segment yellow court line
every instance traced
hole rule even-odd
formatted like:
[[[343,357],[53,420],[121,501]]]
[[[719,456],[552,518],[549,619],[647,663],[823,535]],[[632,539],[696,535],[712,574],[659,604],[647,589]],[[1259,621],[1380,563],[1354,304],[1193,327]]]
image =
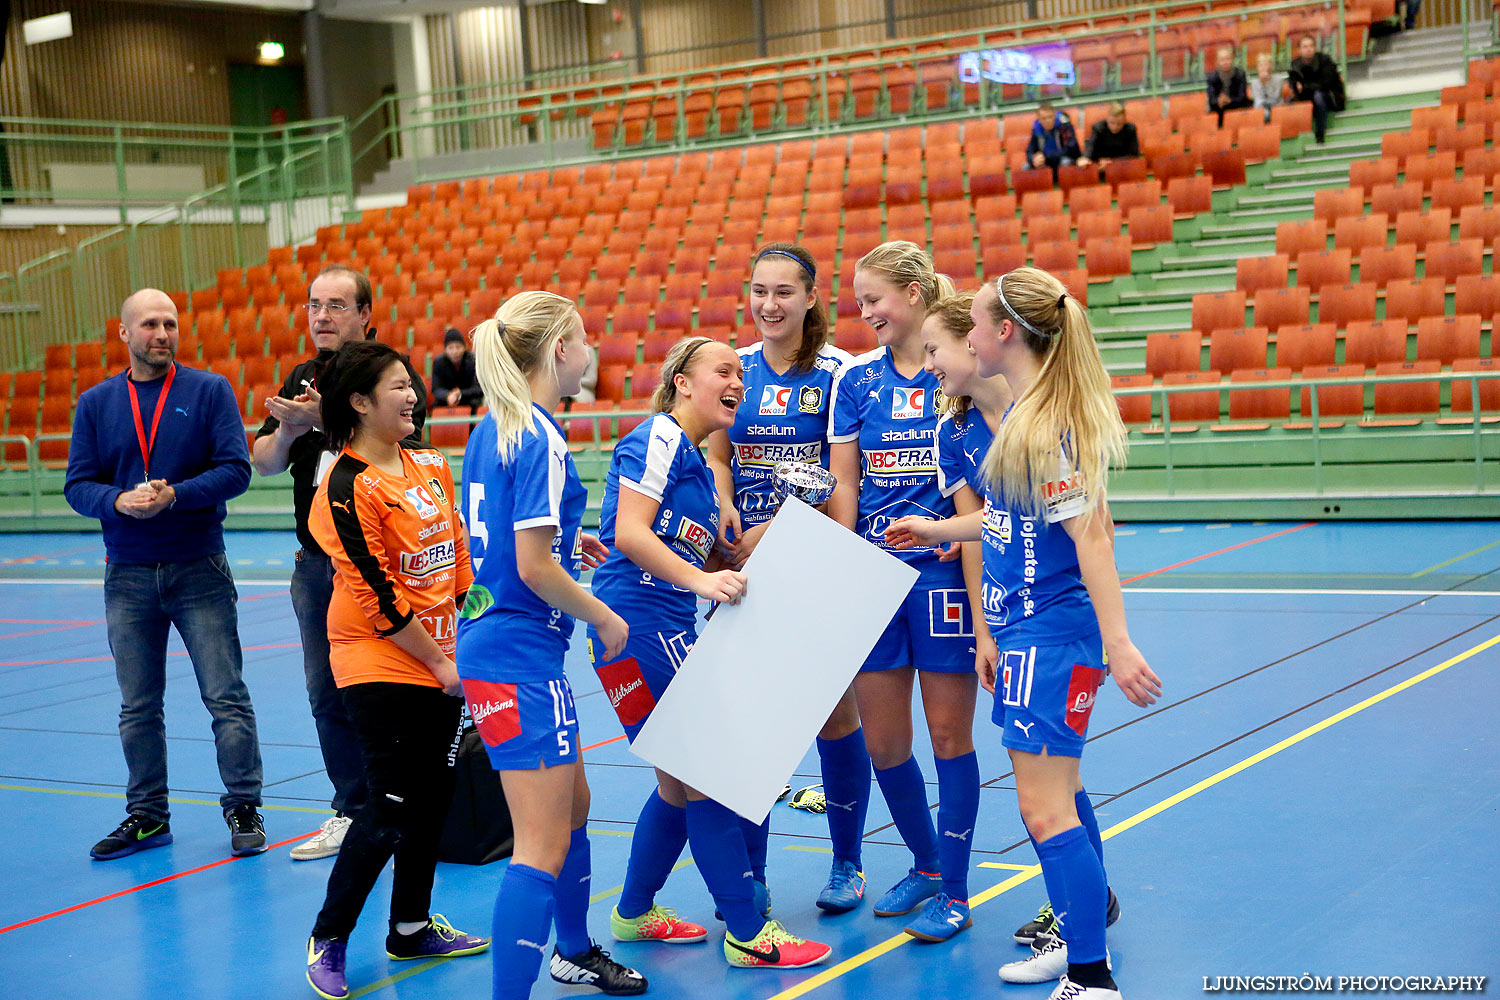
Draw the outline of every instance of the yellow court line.
[[[421,973],[452,960],[446,957],[431,960],[405,969],[397,973],[379,980],[353,991],[349,994],[350,1000],[354,1000]]]
[[[590,905],[612,897],[620,893],[624,889],[622,884],[592,895],[588,898]],[[688,856],[676,863],[670,871],[675,872],[693,863],[692,857]]]
[[[828,848],[799,845],[784,845],[783,850],[813,853],[832,854],[832,849]]]
[[[123,793],[115,793],[86,790],[49,788],[41,787],[0,784],[0,790],[37,792],[62,795],[107,798],[122,800],[126,797]],[[288,806],[271,804],[264,804],[256,808],[265,811],[278,811],[332,815],[332,810],[325,808]],[[172,804],[188,804],[222,806],[217,800],[207,800],[173,797],[169,797],[167,801]]]
[[[1176,805],[1328,728],[1500,643],[1500,633],[1484,642],[1333,715],[1173,795],[1103,831],[1102,838],[1107,839],[1128,830]],[[855,956],[805,981],[771,996],[767,1000],[795,1000],[915,939],[903,932],[877,944]],[[970,901],[971,910],[1040,875],[1040,866],[1026,870],[972,897]]]
[[[1410,578],[1417,578],[1460,561],[1477,554],[1500,545],[1500,539],[1424,569],[1412,574]]]
[[[586,831],[591,836],[604,836],[627,837],[632,837],[634,833],[630,832],[606,829],[597,829],[591,828]]]
[[[982,868],[1001,869],[1015,871],[1029,871],[1035,868],[1039,870],[1039,865],[1022,865],[994,862],[981,862],[976,866]]]

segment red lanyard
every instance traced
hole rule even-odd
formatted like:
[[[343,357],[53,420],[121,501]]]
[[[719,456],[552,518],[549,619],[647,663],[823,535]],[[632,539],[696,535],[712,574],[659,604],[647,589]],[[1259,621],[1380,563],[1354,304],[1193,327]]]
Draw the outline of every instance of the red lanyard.
[[[149,462],[159,424],[175,375],[175,363],[169,370],[165,377],[152,421],[150,439],[146,437],[136,386],[127,373],[127,385],[132,408],[135,427],[143,459],[144,481],[150,481]]]

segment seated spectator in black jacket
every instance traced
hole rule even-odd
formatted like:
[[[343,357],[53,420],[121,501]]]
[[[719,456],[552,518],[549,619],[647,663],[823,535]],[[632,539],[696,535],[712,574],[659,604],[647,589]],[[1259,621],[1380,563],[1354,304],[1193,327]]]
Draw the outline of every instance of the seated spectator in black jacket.
[[[1327,122],[1330,113],[1343,110],[1345,106],[1345,91],[1337,64],[1331,57],[1317,50],[1316,41],[1312,35],[1304,35],[1299,42],[1299,57],[1291,62],[1288,81],[1293,91],[1293,101],[1312,101],[1315,138],[1320,145],[1325,141]]]
[[[1117,101],[1110,104],[1105,118],[1093,125],[1084,155],[1078,161],[1079,165],[1086,166],[1093,162],[1102,168],[1115,160],[1141,156],[1135,124],[1126,121],[1126,111],[1123,103]]]
[[[1043,101],[1038,106],[1026,152],[1028,168],[1050,167],[1056,179],[1058,166],[1075,164],[1082,155],[1073,126],[1065,113],[1056,111],[1050,101]]]
[[[1224,114],[1227,110],[1253,107],[1253,101],[1249,94],[1246,75],[1242,69],[1234,65],[1234,53],[1231,47],[1225,46],[1217,49],[1215,70],[1208,75],[1207,82],[1208,112],[1217,113],[1220,128],[1223,124]]]
[[[468,406],[472,414],[483,402],[483,392],[477,380],[474,356],[467,350],[464,334],[458,330],[450,328],[445,334],[443,354],[434,361],[432,369],[432,384],[434,397],[438,406]]]

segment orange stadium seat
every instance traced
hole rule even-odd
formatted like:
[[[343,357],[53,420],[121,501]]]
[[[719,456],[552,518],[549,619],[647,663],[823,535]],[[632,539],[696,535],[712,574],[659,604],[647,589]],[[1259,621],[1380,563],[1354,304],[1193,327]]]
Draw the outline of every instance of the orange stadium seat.
[[[1337,341],[1335,328],[1331,324],[1322,323],[1298,326],[1284,326],[1278,329],[1276,335],[1275,364],[1279,367],[1285,367],[1297,370],[1313,365],[1331,365],[1335,363]]]

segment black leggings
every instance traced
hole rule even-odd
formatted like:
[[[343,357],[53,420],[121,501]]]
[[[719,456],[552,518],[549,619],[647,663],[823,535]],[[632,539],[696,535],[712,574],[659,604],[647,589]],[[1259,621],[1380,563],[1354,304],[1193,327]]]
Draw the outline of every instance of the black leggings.
[[[459,724],[462,701],[437,689],[407,684],[376,682],[352,685],[342,690],[348,715],[358,735],[369,789],[367,803],[352,820],[329,878],[326,896],[312,933],[317,938],[348,938],[380,873],[393,855],[395,860],[390,915],[391,923],[428,920],[432,886],[439,843],[454,789],[454,770],[448,758]]]

